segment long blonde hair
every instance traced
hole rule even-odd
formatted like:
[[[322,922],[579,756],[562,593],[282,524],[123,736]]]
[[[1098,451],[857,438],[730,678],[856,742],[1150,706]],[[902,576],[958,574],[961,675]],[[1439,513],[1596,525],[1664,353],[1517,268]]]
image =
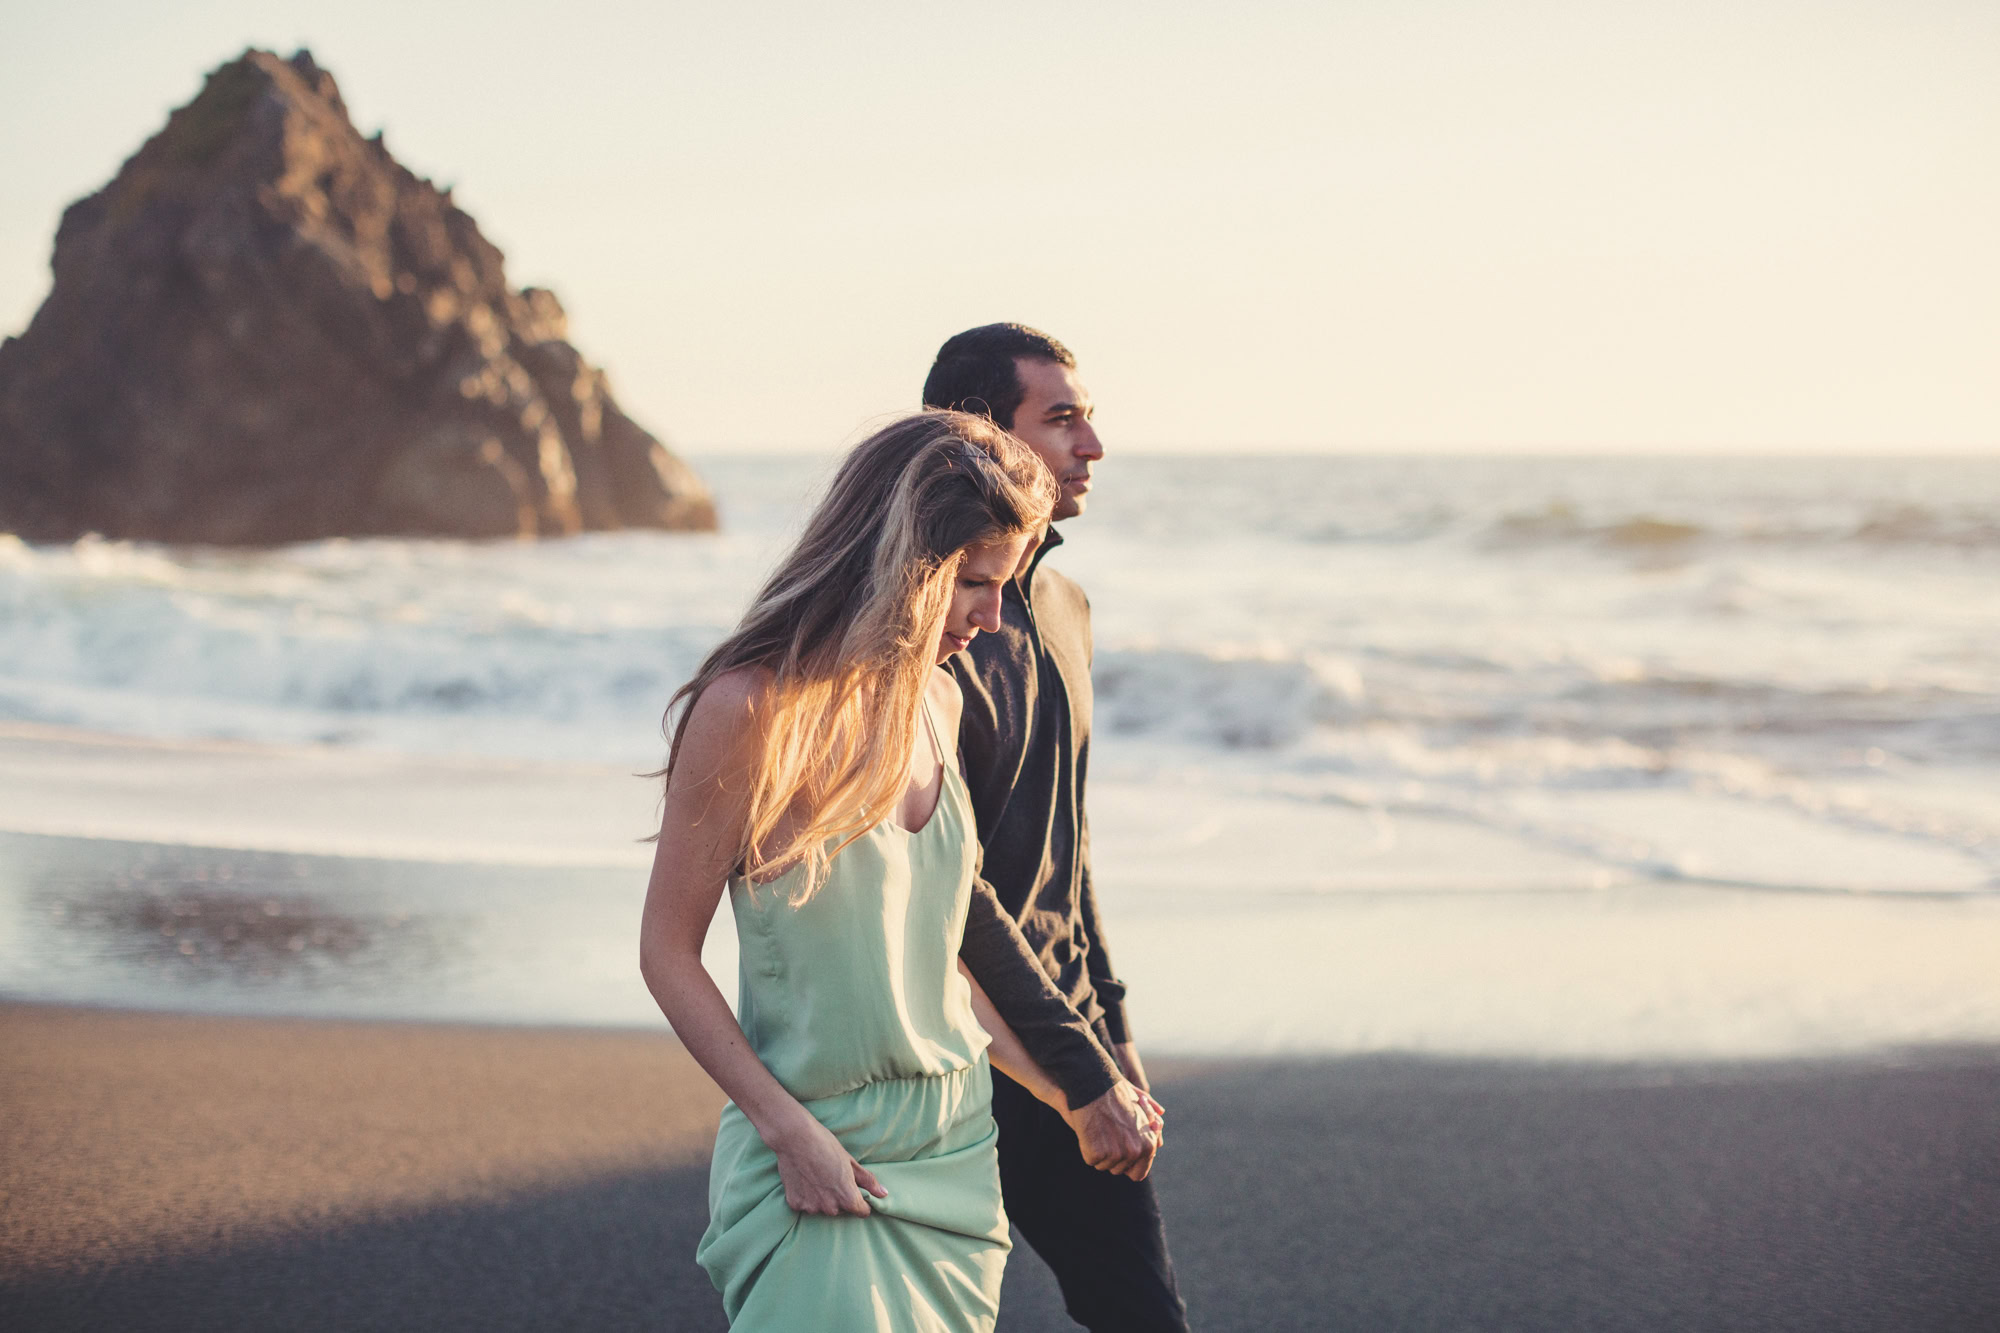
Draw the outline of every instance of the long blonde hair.
[[[1048,522],[1058,495],[1053,477],[1028,448],[985,418],[955,411],[926,411],[899,419],[866,438],[848,454],[797,544],[771,575],[734,631],[716,647],[668,705],[672,742],[664,775],[670,783],[689,716],[701,693],[722,674],[748,666],[766,678],[751,707],[747,813],[736,865],[746,877],[804,865],[793,901],[803,901],[823,884],[830,859],[888,814],[906,783],[917,719],[960,559],[966,548],[1041,530]],[[799,822],[784,830],[787,812],[803,812]]]

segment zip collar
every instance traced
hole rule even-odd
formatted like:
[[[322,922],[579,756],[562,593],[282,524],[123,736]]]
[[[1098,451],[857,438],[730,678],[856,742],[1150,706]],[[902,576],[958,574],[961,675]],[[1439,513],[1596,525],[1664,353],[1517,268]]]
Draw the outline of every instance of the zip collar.
[[[1039,546],[1030,560],[1027,569],[1015,580],[1025,592],[1040,564],[1047,554],[1063,543],[1064,539],[1052,522],[1048,527]]]

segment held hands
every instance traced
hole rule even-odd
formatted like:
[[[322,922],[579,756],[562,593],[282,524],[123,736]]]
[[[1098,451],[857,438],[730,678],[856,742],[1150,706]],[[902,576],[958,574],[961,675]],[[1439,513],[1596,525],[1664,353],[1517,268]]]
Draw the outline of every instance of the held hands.
[[[888,1193],[870,1172],[845,1151],[837,1138],[801,1108],[799,1119],[791,1123],[769,1143],[777,1159],[788,1205],[799,1213],[832,1216],[844,1215],[867,1216],[872,1212],[867,1197],[888,1198]]]
[[[1136,1045],[1132,1041],[1115,1043],[1111,1048],[1111,1054],[1126,1078],[1141,1091],[1154,1114],[1153,1132],[1158,1140],[1156,1148],[1164,1145],[1164,1108],[1151,1096],[1150,1083]]]
[[[1080,1109],[1065,1112],[1064,1118],[1078,1137],[1080,1152],[1088,1165],[1137,1181],[1146,1178],[1163,1137],[1164,1111],[1149,1093],[1127,1080],[1120,1080],[1113,1088]]]

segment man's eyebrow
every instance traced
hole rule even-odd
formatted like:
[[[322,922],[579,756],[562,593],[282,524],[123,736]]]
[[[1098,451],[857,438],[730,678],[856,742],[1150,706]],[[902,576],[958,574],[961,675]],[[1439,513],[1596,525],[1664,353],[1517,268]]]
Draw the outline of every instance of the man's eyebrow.
[[[1051,404],[1045,411],[1045,415],[1052,416],[1070,412],[1085,410],[1078,402],[1063,400]]]

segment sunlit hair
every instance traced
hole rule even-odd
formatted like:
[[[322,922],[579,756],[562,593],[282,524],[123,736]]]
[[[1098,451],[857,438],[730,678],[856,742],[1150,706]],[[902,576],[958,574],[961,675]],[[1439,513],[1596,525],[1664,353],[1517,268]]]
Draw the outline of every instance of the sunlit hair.
[[[803,865],[795,902],[818,891],[832,857],[890,813],[905,788],[919,710],[964,550],[1046,527],[1058,496],[1054,480],[1032,452],[985,418],[951,411],[926,411],[897,420],[864,440],[845,459],[795,548],[783,559],[740,622],[668,704],[672,743],[665,775],[670,783],[693,702],[723,673],[750,667],[762,678],[747,719],[748,810],[736,865],[753,880]]]

